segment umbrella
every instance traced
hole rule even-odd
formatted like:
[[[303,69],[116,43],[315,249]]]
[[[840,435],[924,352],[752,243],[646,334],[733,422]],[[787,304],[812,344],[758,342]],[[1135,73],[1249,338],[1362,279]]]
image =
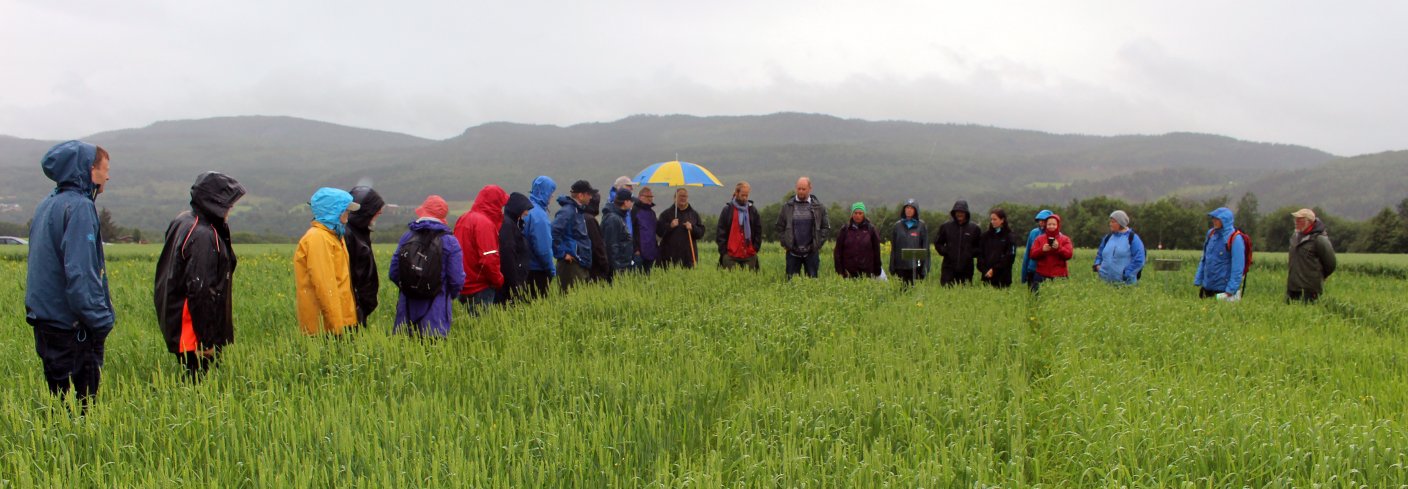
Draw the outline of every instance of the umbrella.
[[[639,185],[661,184],[674,187],[693,186],[703,187],[710,186],[722,186],[719,180],[707,169],[697,164],[677,160],[672,161],[656,163],[644,169],[635,177],[634,182]],[[692,237],[689,241],[692,261],[697,265],[697,258]]]
[[[674,187],[685,186],[703,187],[708,186],[722,186],[719,180],[707,169],[697,164],[675,160],[667,162],[656,163],[646,168],[636,175],[633,182],[639,185],[665,185]]]

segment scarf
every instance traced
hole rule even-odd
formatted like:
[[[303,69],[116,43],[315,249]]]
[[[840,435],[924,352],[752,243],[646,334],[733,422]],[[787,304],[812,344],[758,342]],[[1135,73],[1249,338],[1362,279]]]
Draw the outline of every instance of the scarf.
[[[730,202],[737,212],[738,218],[738,223],[743,234],[744,239],[751,242],[751,228],[749,220],[748,203],[739,204],[736,200]]]

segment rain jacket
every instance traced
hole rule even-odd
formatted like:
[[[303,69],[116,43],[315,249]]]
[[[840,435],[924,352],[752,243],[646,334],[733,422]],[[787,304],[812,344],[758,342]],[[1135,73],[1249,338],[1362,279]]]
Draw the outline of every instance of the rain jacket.
[[[1287,290],[1295,292],[1310,292],[1318,296],[1323,290],[1323,283],[1335,270],[1337,263],[1335,252],[1327,233],[1324,221],[1317,219],[1308,233],[1297,230],[1290,239]]]
[[[573,256],[579,266],[586,270],[590,269],[592,262],[591,242],[587,231],[585,219],[584,207],[569,195],[558,197],[557,202],[561,206],[554,218],[552,225],[552,242],[553,258],[562,259],[569,254]]]
[[[78,141],[68,141],[55,146],[48,151],[41,164],[45,175],[57,184],[55,188],[36,208],[30,231],[25,292],[26,321],[33,326],[43,325],[64,330],[74,330],[82,326],[95,331],[110,331],[115,321],[115,313],[110,298],[98,216],[94,203],[98,190],[91,177],[92,168],[96,162],[96,146]]]
[[[555,276],[556,272],[554,260],[554,236],[552,230],[552,221],[549,217],[547,210],[552,195],[558,187],[550,177],[540,176],[533,181],[529,197],[533,207],[524,221],[523,228],[530,252],[529,271],[549,272],[549,276]]]
[[[625,270],[634,266],[634,252],[633,237],[627,230],[626,217],[628,212],[615,205],[611,205],[606,209],[601,226],[603,238],[610,261],[613,270]]]
[[[533,204],[524,194],[513,192],[504,208],[504,219],[499,232],[500,267],[504,282],[496,295],[496,303],[502,303],[523,298],[522,286],[526,283],[530,257],[529,246],[523,230],[526,219],[522,217],[524,212],[533,209]]]
[[[1206,240],[1203,255],[1195,274],[1194,285],[1216,292],[1224,292],[1233,296],[1240,290],[1245,272],[1245,242],[1240,235],[1233,239],[1231,250],[1228,250],[1228,241],[1235,229],[1234,222],[1234,213],[1225,206],[1207,213],[1211,217],[1218,219],[1223,223],[1222,227],[1211,231],[1211,236]]]
[[[798,201],[795,196],[786,200],[779,214],[775,227],[779,235],[779,239],[784,249],[791,253],[796,249],[794,223],[793,217],[797,206],[805,205],[810,208],[810,213],[813,219],[812,242],[808,253],[814,253],[819,252],[829,236],[830,228],[826,209],[815,195],[810,194],[806,203]]]
[[[366,318],[372,314],[378,306],[379,280],[379,272],[371,243],[372,221],[385,205],[384,201],[375,190],[366,186],[358,186],[349,191],[352,195],[355,202],[361,205],[360,209],[350,213],[344,238],[350,258],[350,271],[359,324],[365,324]]]
[[[637,199],[632,210],[635,228],[632,237],[635,249],[640,255],[642,263],[656,263],[660,257],[657,233],[658,219],[653,210],[655,204],[646,204]]]
[[[156,265],[154,300],[157,321],[169,352],[182,353],[222,347],[233,342],[233,276],[237,263],[225,217],[235,203],[247,192],[236,180],[218,172],[208,172],[199,176],[191,188],[191,210],[180,213],[168,226],[161,254]]]
[[[1121,283],[1134,286],[1138,281],[1138,276],[1145,263],[1146,251],[1141,239],[1132,229],[1126,228],[1123,232],[1110,233],[1104,238],[1095,258],[1094,264],[1099,266],[1098,274],[1100,278],[1110,283]]]
[[[586,226],[591,249],[592,258],[589,270],[591,279],[603,279],[610,282],[612,277],[612,267],[599,220],[601,202],[599,194],[594,194],[591,200],[584,208],[584,222]]]
[[[941,225],[934,239],[934,248],[943,258],[941,266],[941,278],[946,282],[953,280],[971,281],[974,270],[974,261],[977,255],[979,242],[982,232],[978,225],[972,222],[973,216],[966,201],[958,200],[950,212],[951,220]],[[959,211],[966,212],[966,217],[961,223],[956,216]]]
[[[992,227],[981,235],[979,242],[977,260],[977,271],[982,280],[996,286],[1007,286],[1012,284],[1012,269],[1016,259],[1017,236],[1010,229],[1004,229],[1000,227]],[[986,278],[986,272],[990,269],[994,272],[991,278]]]
[[[891,272],[914,270],[918,267],[918,278],[926,277],[930,266],[929,251],[930,242],[926,223],[920,217],[920,209],[911,198],[900,210],[900,217],[893,227],[891,239],[890,268]],[[923,249],[925,257],[916,264],[913,260],[902,260],[902,253],[904,249]],[[913,219],[904,219],[904,208],[914,208],[916,217]]]
[[[470,211],[460,217],[455,223],[454,235],[463,253],[463,288],[459,294],[463,296],[470,296],[489,289],[496,290],[503,286],[504,279],[501,268],[501,259],[499,248],[499,233],[504,219],[503,208],[509,196],[498,185],[485,185],[477,195]]]
[[[727,256],[744,259],[756,256],[762,245],[762,226],[760,214],[751,199],[747,204],[747,219],[751,239],[745,239],[742,234],[743,229],[739,227],[735,236],[735,221],[740,212],[734,202],[731,200],[723,205],[716,227],[716,240],[721,258]]]
[[[1036,263],[1031,254],[1034,241],[1044,232],[1039,225],[1028,232],[1027,236],[1020,279],[1023,284],[1028,281],[1031,274],[1035,273]],[[1035,216],[1035,220],[1039,223],[1054,214],[1049,210],[1042,210]]]
[[[873,277],[881,274],[880,238],[878,232],[867,218],[858,224],[850,221],[838,233],[833,252],[834,265],[836,273],[844,277]]]
[[[325,333],[341,334],[343,328],[357,323],[355,300],[352,294],[348,254],[343,240],[336,230],[324,223],[337,221],[353,199],[350,194],[342,190],[323,188],[318,191],[310,202],[315,220],[299,242],[294,255],[294,269],[296,288],[297,317],[302,331],[310,335]]]
[[[409,297],[401,292],[398,297],[393,332],[399,332],[402,325],[411,325],[416,333],[443,337],[449,334],[451,325],[455,298],[464,287],[466,279],[462,250],[456,237],[452,235],[447,225],[434,218],[423,218],[408,224],[408,230],[399,240],[397,250],[392,256],[388,278],[399,287],[401,282],[399,274],[399,261],[400,249],[419,231],[444,233],[440,236],[441,244],[442,293],[429,300]]]
[[[698,251],[696,242],[702,238],[704,234],[701,217],[692,206],[688,206],[683,210],[678,210],[677,205],[673,204],[661,212],[658,218],[656,232],[660,238],[661,260],[663,264],[692,267],[696,264]],[[678,218],[680,222],[677,228],[670,228],[670,222]],[[685,222],[692,223],[692,230],[686,231]]]
[[[1048,217],[1057,221],[1058,225],[1055,232],[1044,232],[1033,244],[1031,255],[1037,263],[1035,269],[1036,274],[1049,278],[1069,276],[1067,263],[1073,256],[1073,244],[1069,237],[1060,232],[1061,217],[1053,213]],[[1055,238],[1056,249],[1049,252],[1043,251],[1043,247],[1049,238]]]

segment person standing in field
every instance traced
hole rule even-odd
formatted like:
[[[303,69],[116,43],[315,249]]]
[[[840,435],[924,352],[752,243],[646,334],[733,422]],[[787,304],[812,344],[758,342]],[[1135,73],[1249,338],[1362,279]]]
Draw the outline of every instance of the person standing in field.
[[[235,179],[218,172],[207,172],[198,176],[191,188],[190,211],[184,211],[171,221],[166,231],[162,251],[155,266],[154,305],[159,327],[168,349],[186,369],[189,377],[195,381],[216,362],[222,349],[234,341],[233,314],[233,276],[237,263],[226,218],[237,201],[247,192]]]
[[[1061,232],[1061,217],[1053,213],[1046,220],[1045,232],[1037,238],[1033,244],[1032,256],[1036,263],[1033,277],[1029,284],[1031,290],[1036,293],[1042,283],[1057,278],[1065,278],[1069,276],[1067,263],[1073,256],[1073,244],[1069,237]]]
[[[758,252],[761,248],[762,238],[762,225],[760,216],[753,202],[749,199],[751,188],[747,181],[741,181],[736,186],[731,200],[724,205],[717,223],[716,238],[720,256],[720,266],[726,269],[745,267],[754,271],[759,271]]]
[[[475,316],[495,302],[496,292],[504,284],[499,246],[500,229],[504,218],[503,209],[509,196],[498,185],[485,185],[477,195],[469,211],[456,220],[453,233],[462,254],[464,282],[458,299],[470,315]]]
[[[951,220],[941,225],[934,239],[934,247],[942,258],[940,283],[945,286],[971,283],[974,270],[974,264],[982,231],[978,226],[970,221],[970,215],[967,202],[959,199],[954,205],[950,213]]]
[[[613,183],[608,195],[605,203],[608,208],[615,206],[617,192],[624,190],[629,193],[634,191],[634,184],[628,176],[619,176]],[[624,217],[627,235],[631,235],[635,232],[635,228],[633,216],[628,212]]]
[[[503,285],[496,293],[495,304],[526,301],[532,296],[526,292],[531,257],[524,230],[526,218],[533,206],[528,197],[521,193],[515,192],[509,195],[507,203],[504,208],[504,220],[500,228],[499,237],[500,263],[503,280]]]
[[[612,280],[613,271],[608,254],[599,219],[601,212],[601,196],[599,191],[593,191],[590,199],[584,209],[584,220],[591,245],[592,260],[589,269],[589,281],[604,281],[609,284]]]
[[[635,269],[635,257],[634,246],[631,234],[627,230],[626,220],[632,211],[633,202],[631,191],[627,189],[616,190],[612,204],[606,209],[602,224],[602,231],[603,239],[613,274],[630,272]]]
[[[550,283],[557,273],[557,269],[554,263],[554,238],[552,230],[552,221],[549,217],[547,210],[558,185],[548,176],[539,176],[532,182],[529,199],[533,206],[523,221],[524,236],[529,248],[528,291],[533,297],[546,297]]]
[[[1324,281],[1335,271],[1337,262],[1334,248],[1328,236],[1324,222],[1318,219],[1313,210],[1304,208],[1292,214],[1295,224],[1295,231],[1290,240],[1287,287],[1287,302],[1296,301],[1307,303],[1314,303],[1322,293]]]
[[[660,237],[661,259],[664,266],[680,266],[693,269],[697,261],[697,241],[703,237],[704,231],[701,218],[688,202],[688,190],[683,187],[675,189],[675,204],[662,212],[658,218],[657,233]]]
[[[1136,285],[1146,260],[1146,250],[1141,238],[1129,226],[1130,219],[1127,213],[1121,210],[1116,210],[1110,214],[1109,225],[1110,231],[1102,240],[1098,248],[1093,267],[1101,279],[1108,283],[1115,284]]]
[[[784,203],[775,226],[782,246],[786,252],[786,276],[789,278],[805,270],[806,275],[813,278],[817,277],[819,269],[819,252],[829,236],[830,226],[826,213],[826,209],[812,193],[812,184],[810,178],[803,176],[796,183],[796,194]]]
[[[70,389],[75,390],[77,399],[85,409],[97,393],[105,351],[105,342],[115,323],[115,313],[110,296],[98,214],[94,201],[103,192],[110,175],[109,155],[103,148],[79,141],[68,141],[54,146],[44,155],[41,166],[46,177],[55,182],[55,188],[37,207],[30,227],[25,295],[26,322],[33,327],[36,353],[41,360],[48,389],[55,396],[64,397]]]
[[[989,229],[982,233],[978,244],[977,268],[981,281],[997,288],[1006,288],[1012,285],[1012,269],[1016,259],[1017,238],[1011,230],[1005,209],[997,208],[989,212]]]
[[[400,290],[392,333],[397,333],[404,325],[408,334],[435,338],[447,336],[451,328],[454,300],[464,288],[466,280],[463,252],[458,241],[447,224],[449,211],[447,202],[439,195],[430,195],[415,211],[417,219],[408,225],[408,230],[400,239],[390,264],[389,278]],[[471,234],[477,240],[477,234]]]
[[[908,199],[901,208],[899,220],[894,225],[891,236],[890,273],[902,279],[904,284],[911,285],[917,280],[924,279],[929,268],[929,236],[926,224],[920,217],[920,211],[914,199]],[[919,260],[906,260],[903,256],[903,250],[922,250],[924,257]]]
[[[376,220],[381,214],[385,206],[385,202],[375,190],[368,186],[358,186],[349,190],[354,202],[361,206],[358,210],[349,214],[345,238],[350,260],[350,270],[359,326],[364,326],[368,317],[378,308],[379,281],[379,271],[371,244],[371,236]]]
[[[349,213],[360,208],[349,193],[339,189],[324,187],[315,192],[309,202],[314,218],[309,229],[300,240],[294,254],[294,271],[296,287],[297,318],[303,333],[310,335],[329,333],[339,336],[347,326],[355,325],[357,321],[355,300],[352,293],[348,253],[343,238]]]
[[[1242,293],[1242,286],[1246,271],[1245,261],[1248,251],[1248,241],[1240,231],[1235,228],[1234,213],[1226,207],[1221,207],[1208,213],[1212,221],[1212,227],[1209,231],[1204,248],[1204,252],[1195,274],[1194,286],[1200,287],[1199,298],[1211,298],[1231,302],[1240,300]]]
[[[849,278],[878,277],[881,272],[880,237],[877,230],[866,217],[866,206],[861,202],[856,202],[851,207],[851,218],[846,226],[842,227],[837,236],[833,254],[835,270],[838,275]]]
[[[590,238],[587,233],[584,210],[594,190],[586,180],[577,180],[570,189],[570,195],[559,197],[558,202],[560,208],[554,218],[552,225],[553,254],[557,260],[556,267],[559,272],[559,280],[563,293],[567,292],[571,286],[588,279],[592,258]]]
[[[642,188],[630,214],[633,218],[634,228],[632,236],[637,267],[642,272],[648,275],[660,257],[657,235],[658,219],[654,211],[653,190],[647,186]]]
[[[1036,262],[1031,255],[1036,245],[1036,241],[1041,235],[1045,233],[1046,220],[1054,213],[1049,210],[1043,209],[1036,214],[1035,218],[1036,226],[1029,231],[1025,243],[1025,248],[1020,279],[1022,283],[1030,285],[1034,277],[1036,266]]]

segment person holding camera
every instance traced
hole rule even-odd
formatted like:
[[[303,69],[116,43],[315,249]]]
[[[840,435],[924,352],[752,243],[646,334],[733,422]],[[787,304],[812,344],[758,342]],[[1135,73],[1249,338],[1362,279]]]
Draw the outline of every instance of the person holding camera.
[[[1073,245],[1071,239],[1060,231],[1061,227],[1061,217],[1053,212],[1046,221],[1044,233],[1037,237],[1033,244],[1032,257],[1036,262],[1035,272],[1028,284],[1033,292],[1038,291],[1040,284],[1051,279],[1069,277],[1067,263],[1073,256]]]

